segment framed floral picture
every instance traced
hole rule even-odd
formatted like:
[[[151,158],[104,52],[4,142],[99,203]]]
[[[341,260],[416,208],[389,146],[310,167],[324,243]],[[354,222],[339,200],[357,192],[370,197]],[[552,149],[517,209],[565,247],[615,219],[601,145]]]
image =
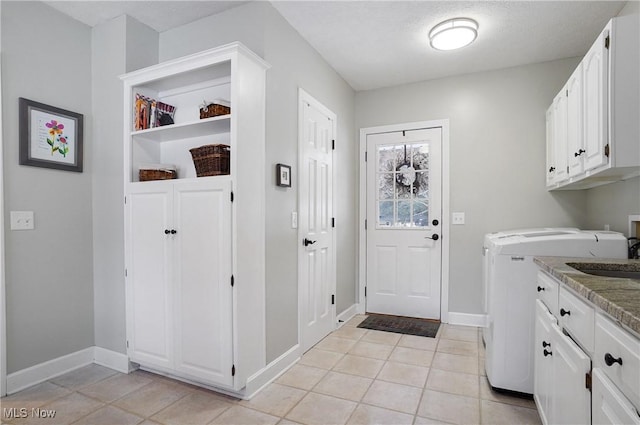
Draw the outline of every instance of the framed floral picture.
[[[40,167],[69,171],[82,172],[83,162],[83,115],[73,112],[23,98],[19,98],[19,164]]]
[[[283,164],[276,164],[276,182],[277,186],[284,187],[291,187],[291,166]]]

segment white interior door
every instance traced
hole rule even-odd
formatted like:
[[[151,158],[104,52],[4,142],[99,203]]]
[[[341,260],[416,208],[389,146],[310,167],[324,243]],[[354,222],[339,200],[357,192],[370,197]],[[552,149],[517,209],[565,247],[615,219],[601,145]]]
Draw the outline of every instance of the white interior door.
[[[367,223],[366,312],[434,319],[440,319],[440,300],[442,267],[441,262],[442,247],[439,230],[441,226],[442,170],[441,152],[442,146],[442,128],[437,128],[374,134],[367,135]]]
[[[300,336],[303,351],[305,352],[335,328],[335,259],[334,232],[332,216],[333,208],[333,145],[336,118],[334,114],[301,90],[299,104],[299,149],[300,153],[299,224],[299,278]]]

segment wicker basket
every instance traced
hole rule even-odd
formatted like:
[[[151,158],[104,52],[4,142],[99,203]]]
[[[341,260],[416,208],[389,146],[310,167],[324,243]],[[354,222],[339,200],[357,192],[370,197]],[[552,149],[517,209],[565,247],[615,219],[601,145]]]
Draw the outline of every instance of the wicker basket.
[[[212,144],[190,149],[196,172],[198,177],[225,175],[230,174],[230,148],[228,145],[220,144]]]
[[[170,179],[177,179],[177,174],[176,170],[160,169],[139,169],[139,181],[165,180]]]
[[[200,108],[200,119],[203,119],[217,116],[230,114],[230,108],[231,107],[215,103],[212,103]]]

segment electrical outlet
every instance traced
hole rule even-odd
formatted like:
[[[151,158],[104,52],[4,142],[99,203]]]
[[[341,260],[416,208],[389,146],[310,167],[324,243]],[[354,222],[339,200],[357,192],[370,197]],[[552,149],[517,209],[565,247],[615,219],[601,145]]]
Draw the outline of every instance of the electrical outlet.
[[[11,230],[34,230],[34,215],[33,211],[10,211],[10,218]]]
[[[452,225],[464,225],[465,223],[465,213],[463,212],[453,212],[452,215]]]

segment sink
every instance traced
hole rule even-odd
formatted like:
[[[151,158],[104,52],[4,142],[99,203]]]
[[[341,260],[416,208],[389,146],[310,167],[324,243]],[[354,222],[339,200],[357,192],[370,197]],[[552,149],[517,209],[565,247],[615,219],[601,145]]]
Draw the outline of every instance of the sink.
[[[580,271],[587,274],[606,277],[635,279],[640,280],[640,267],[636,264],[595,263],[567,263],[567,265]]]

